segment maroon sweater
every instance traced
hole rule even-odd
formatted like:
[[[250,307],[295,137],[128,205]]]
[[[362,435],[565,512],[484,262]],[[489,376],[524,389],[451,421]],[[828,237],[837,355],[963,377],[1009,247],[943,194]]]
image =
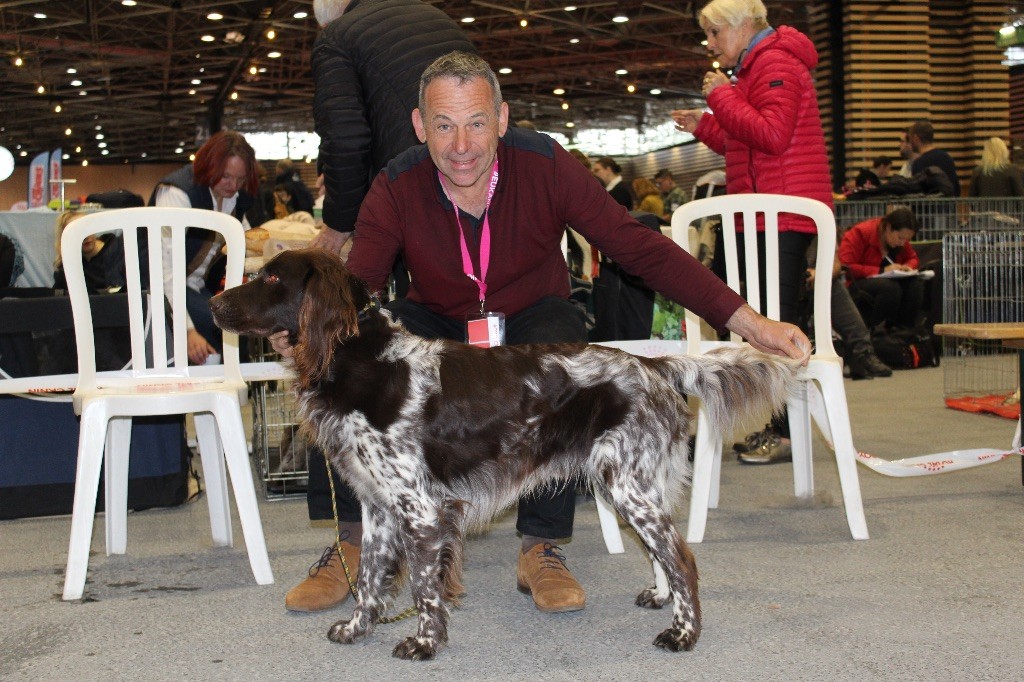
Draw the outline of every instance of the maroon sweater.
[[[744,301],[701,264],[667,238],[652,231],[631,218],[578,161],[547,135],[511,127],[498,145],[499,179],[488,213],[491,232],[491,254],[487,279],[486,309],[512,315],[548,296],[569,297],[569,278],[560,242],[568,224],[628,272],[640,277],[649,286],[704,317],[719,330]],[[372,291],[383,291],[396,256],[401,253],[413,279],[407,297],[442,315],[458,318],[478,309],[478,286],[463,273],[458,229],[452,205],[444,195],[425,144],[400,153],[375,179],[357,217],[354,244],[347,263],[351,271],[366,281]],[[475,271],[479,275],[478,221],[463,213],[461,219]]]

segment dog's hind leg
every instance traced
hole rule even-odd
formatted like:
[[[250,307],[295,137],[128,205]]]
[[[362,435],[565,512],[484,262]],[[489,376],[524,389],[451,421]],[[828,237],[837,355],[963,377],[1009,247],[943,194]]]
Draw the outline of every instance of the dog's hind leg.
[[[396,581],[401,568],[404,549],[396,518],[384,513],[380,507],[364,504],[362,544],[358,577],[356,583],[356,605],[351,619],[336,622],[328,632],[328,639],[341,643],[351,643],[369,634],[386,611],[388,599],[394,594]]]
[[[698,592],[698,575],[694,556],[674,527],[671,517],[658,502],[650,491],[632,481],[627,487],[612,485],[609,489],[614,507],[637,533],[647,548],[653,561],[662,567],[667,583],[667,594],[659,594],[658,587],[647,589],[638,596],[637,603],[642,606],[658,608],[667,602],[667,596],[671,596],[673,603],[673,625],[658,635],[653,644],[674,651],[691,650],[701,634],[701,613]]]

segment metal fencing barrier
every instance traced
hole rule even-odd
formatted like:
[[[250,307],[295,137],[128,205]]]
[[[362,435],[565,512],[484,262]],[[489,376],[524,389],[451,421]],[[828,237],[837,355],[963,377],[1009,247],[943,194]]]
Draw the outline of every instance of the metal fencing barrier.
[[[868,200],[842,200],[834,202],[837,228],[841,232],[855,224],[869,219],[881,217],[897,206],[906,206],[914,212],[920,223],[921,228],[916,237],[917,241],[941,240],[946,233],[953,231],[998,230],[1012,229],[1024,225],[1024,197],[990,198],[956,198],[905,196],[901,197],[887,197]]]

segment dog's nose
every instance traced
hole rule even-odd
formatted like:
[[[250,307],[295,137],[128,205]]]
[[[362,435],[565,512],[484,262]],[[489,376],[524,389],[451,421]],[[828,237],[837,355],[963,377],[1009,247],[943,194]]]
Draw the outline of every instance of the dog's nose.
[[[217,294],[209,299],[209,305],[212,312],[216,315],[223,307],[224,303],[222,298],[220,294]]]

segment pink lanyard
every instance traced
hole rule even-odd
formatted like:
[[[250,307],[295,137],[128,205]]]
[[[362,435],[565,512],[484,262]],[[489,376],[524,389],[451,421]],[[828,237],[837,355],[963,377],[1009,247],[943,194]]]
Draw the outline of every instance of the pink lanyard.
[[[443,175],[438,170],[438,178],[446,196],[453,205],[456,220],[460,234],[460,244],[464,274],[477,284],[479,291],[480,313],[484,312],[486,289],[486,278],[488,269],[490,253],[490,232],[488,211],[498,180],[498,161],[495,157],[484,210],[479,252],[481,272],[479,278],[475,275],[464,232],[459,216],[459,208],[445,186]]]

